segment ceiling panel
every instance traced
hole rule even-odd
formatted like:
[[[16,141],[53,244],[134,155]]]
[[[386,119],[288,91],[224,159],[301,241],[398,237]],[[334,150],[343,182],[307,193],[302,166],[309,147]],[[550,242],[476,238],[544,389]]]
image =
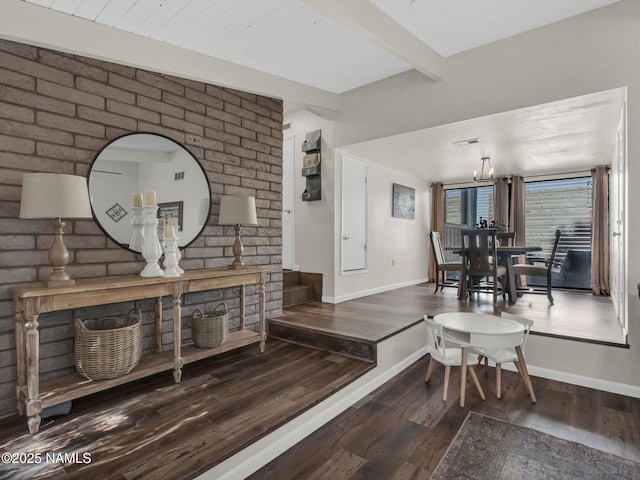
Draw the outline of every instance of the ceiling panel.
[[[349,28],[338,24],[299,0],[25,0],[28,2],[202,53],[336,93],[340,93],[411,69],[410,65]],[[616,0],[498,0],[369,0],[386,14],[382,16],[388,26],[398,23],[443,56],[472,48],[595,8],[612,3]],[[363,11],[368,4],[366,0],[359,0]]]

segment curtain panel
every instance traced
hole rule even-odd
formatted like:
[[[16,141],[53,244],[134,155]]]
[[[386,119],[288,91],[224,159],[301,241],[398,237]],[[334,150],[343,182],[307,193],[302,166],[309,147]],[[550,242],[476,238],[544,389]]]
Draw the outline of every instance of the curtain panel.
[[[515,232],[516,236],[514,245],[520,246],[525,245],[525,214],[526,210],[525,199],[525,182],[523,177],[514,175],[511,179],[511,197],[509,225],[510,231]]]
[[[507,231],[511,231],[509,223],[508,212],[508,195],[509,181],[507,177],[499,177],[494,182],[493,208],[494,216],[494,220],[505,225],[509,225]]]
[[[431,185],[431,231],[440,233],[441,237],[444,238],[445,214],[444,185],[441,183],[435,183]],[[437,267],[433,253],[433,249],[431,246],[430,251],[429,273],[428,276],[430,282],[435,282],[437,274]]]
[[[609,193],[609,169],[605,166],[600,166],[592,169],[592,186],[593,190],[592,199],[592,253],[591,276],[592,292],[597,295],[610,295],[609,279],[610,281],[609,246],[608,197]]]

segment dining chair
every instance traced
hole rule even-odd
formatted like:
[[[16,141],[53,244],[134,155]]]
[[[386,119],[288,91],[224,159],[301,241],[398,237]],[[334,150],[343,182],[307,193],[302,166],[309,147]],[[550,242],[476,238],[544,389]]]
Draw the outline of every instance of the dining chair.
[[[443,331],[442,325],[430,319],[425,315],[424,319],[427,329],[427,351],[430,355],[430,359],[425,378],[425,383],[429,381],[438,364],[444,365],[445,369],[443,392],[443,401],[447,402],[448,386],[451,371],[451,367],[462,367],[462,353],[460,347],[447,346],[447,338]],[[468,355],[466,367],[481,398],[485,400],[485,395],[481,387],[475,371],[473,367],[476,363],[476,359],[475,355]]]
[[[441,238],[440,233],[433,230],[430,234],[433,254],[436,264],[436,279],[435,277],[436,287],[434,293],[437,293],[439,287],[441,291],[445,285],[445,275],[447,271],[458,272],[462,272],[462,261],[446,261],[445,256],[444,249]],[[440,275],[442,275],[442,282],[440,282]]]
[[[498,286],[501,280],[500,294],[505,292],[504,285],[507,275],[507,270],[506,266],[500,265],[494,259],[498,258],[497,254],[496,229],[480,229],[476,230],[461,230],[462,242],[462,253],[463,257],[462,264],[462,276],[467,285],[467,291],[471,292],[474,290],[480,291],[479,285],[483,277],[492,277],[492,283],[490,287],[493,293],[493,303],[497,304]]]
[[[515,279],[518,275],[539,276],[546,277],[546,281],[545,290],[541,292],[539,290],[527,288],[521,288],[517,289],[517,293],[546,293],[548,299],[550,304],[554,305],[554,300],[552,296],[552,271],[561,234],[561,230],[556,230],[555,237],[550,257],[544,261],[544,265],[514,264],[511,273]]]
[[[498,232],[500,233],[496,233],[496,237],[498,240],[500,246],[514,246],[515,244],[516,232]]]
[[[472,348],[472,353],[478,354],[478,364],[485,360],[485,367],[487,364],[487,358],[496,364],[496,397],[501,399],[501,364],[506,363],[513,362],[521,376],[530,394],[534,391],[530,381],[525,375],[522,370],[516,349],[512,348]],[[521,353],[524,355],[525,348],[529,333],[534,321],[524,317],[512,314],[506,312],[502,312],[501,317],[519,322],[525,327],[520,345]]]

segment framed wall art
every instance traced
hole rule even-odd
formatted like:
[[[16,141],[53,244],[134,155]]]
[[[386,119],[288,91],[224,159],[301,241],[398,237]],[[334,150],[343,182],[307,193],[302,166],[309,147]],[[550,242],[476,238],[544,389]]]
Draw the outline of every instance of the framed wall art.
[[[415,219],[415,189],[395,183],[393,185],[393,197],[392,216],[396,218],[411,219]]]

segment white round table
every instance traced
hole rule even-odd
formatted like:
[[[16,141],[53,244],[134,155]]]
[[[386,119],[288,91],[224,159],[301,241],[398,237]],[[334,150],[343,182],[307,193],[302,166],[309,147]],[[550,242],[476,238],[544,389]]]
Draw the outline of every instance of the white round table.
[[[467,347],[488,348],[515,348],[519,361],[517,365],[521,371],[522,376],[534,404],[536,399],[521,348],[524,331],[524,326],[516,321],[487,314],[468,312],[453,312],[435,315],[432,319],[442,325],[447,341],[455,342],[461,347],[462,355],[462,365],[467,365]],[[466,369],[462,368],[460,377],[460,406],[464,408],[466,380]]]

